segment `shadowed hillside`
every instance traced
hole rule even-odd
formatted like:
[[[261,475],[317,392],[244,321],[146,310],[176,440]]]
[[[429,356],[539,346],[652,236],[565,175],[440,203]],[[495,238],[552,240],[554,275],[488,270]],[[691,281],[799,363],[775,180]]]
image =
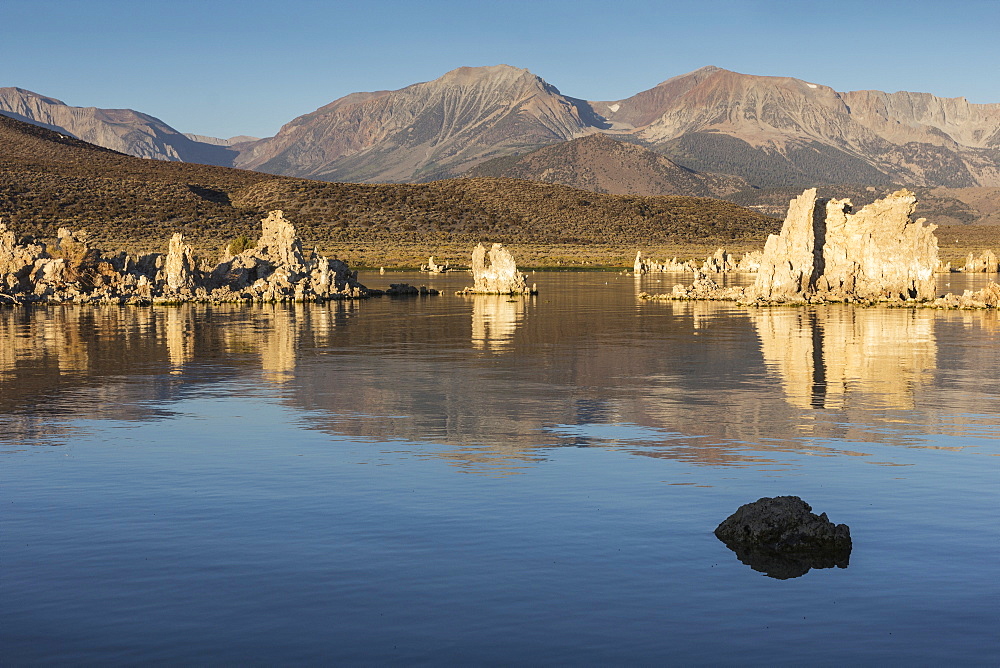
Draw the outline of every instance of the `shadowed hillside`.
[[[668,195],[681,195],[705,197],[723,196],[748,188],[749,184],[741,178],[728,175],[701,173],[681,166],[661,155],[630,142],[618,141],[601,134],[595,134],[545,147],[523,155],[497,158],[478,165],[467,173],[471,176],[492,176],[517,178],[560,184],[601,193],[657,196]]]

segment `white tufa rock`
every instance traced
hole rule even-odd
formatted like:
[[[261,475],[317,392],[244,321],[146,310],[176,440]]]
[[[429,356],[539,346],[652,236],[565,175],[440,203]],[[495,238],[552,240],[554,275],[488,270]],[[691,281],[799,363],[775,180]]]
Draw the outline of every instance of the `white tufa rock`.
[[[488,252],[482,244],[478,244],[473,252],[471,269],[475,285],[460,292],[464,294],[533,294],[538,291],[533,286],[529,289],[524,275],[518,272],[514,258],[501,244],[496,243]]]
[[[791,201],[781,234],[768,237],[755,283],[746,290],[746,301],[804,301],[818,299],[839,301],[853,299],[878,301],[893,300],[927,300],[936,297],[935,271],[939,263],[937,240],[933,233],[935,226],[925,224],[925,219],[911,220],[917,198],[910,192],[902,189],[853,213],[849,199],[818,200],[815,187]]]

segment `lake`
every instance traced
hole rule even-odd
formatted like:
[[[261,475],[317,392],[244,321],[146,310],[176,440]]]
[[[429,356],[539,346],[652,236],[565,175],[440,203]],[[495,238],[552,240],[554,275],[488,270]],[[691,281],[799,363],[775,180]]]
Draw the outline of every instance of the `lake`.
[[[361,274],[370,288],[406,281],[442,289],[440,297],[261,307],[49,308],[0,310],[0,662],[5,665],[242,664],[376,664],[995,665],[1000,659],[1000,321],[995,313],[831,306],[750,309],[720,302],[639,302],[637,292],[667,292],[677,277],[538,272],[536,297],[456,297],[469,275]],[[847,568],[814,568],[796,577],[772,577],[741,562],[712,532],[716,525],[749,500],[793,493],[852,530],[853,548]],[[950,290],[981,286],[984,277],[952,276]]]

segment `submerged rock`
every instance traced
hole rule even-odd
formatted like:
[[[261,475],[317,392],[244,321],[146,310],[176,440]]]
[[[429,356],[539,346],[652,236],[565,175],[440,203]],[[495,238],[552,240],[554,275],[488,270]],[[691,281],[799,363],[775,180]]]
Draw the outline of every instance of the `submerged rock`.
[[[488,252],[482,244],[478,244],[473,252],[471,269],[474,280],[474,286],[462,290],[457,294],[505,294],[509,295],[524,294],[536,294],[537,290],[534,285],[528,288],[524,274],[518,273],[514,257],[500,244],[496,242]]]
[[[679,300],[695,300],[730,301],[738,298],[742,293],[743,288],[737,287],[723,288],[712,278],[700,270],[695,270],[694,281],[690,286],[674,285],[672,292],[672,298]],[[639,298],[650,298],[647,294],[642,293]]]
[[[438,295],[440,291],[424,286],[415,287],[407,283],[392,283],[390,287],[383,292],[384,295],[392,297],[426,296],[431,295]]]
[[[963,309],[967,310],[982,309],[1000,309],[1000,284],[992,281],[979,291],[965,290],[961,296],[949,293],[931,302],[928,306],[945,309]]]
[[[771,498],[766,497],[742,506],[715,529],[715,535],[733,551],[742,562],[767,575],[781,579],[802,575],[811,568],[847,567],[852,547],[849,527],[844,524],[833,524],[824,513],[815,516],[810,505],[797,496],[782,496]]]

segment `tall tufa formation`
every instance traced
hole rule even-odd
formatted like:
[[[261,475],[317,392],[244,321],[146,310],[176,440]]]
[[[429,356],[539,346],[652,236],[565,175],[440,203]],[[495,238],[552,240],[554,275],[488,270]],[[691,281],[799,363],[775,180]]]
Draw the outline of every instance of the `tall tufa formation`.
[[[471,272],[474,278],[474,286],[461,291],[460,294],[536,294],[535,286],[527,287],[525,275],[518,272],[514,258],[501,244],[495,243],[488,252],[480,242],[473,251]]]
[[[167,254],[164,264],[165,280],[168,289],[175,292],[184,289],[193,288],[195,283],[194,279],[195,263],[192,248],[183,242],[183,234],[175,233],[170,240]]]
[[[916,201],[912,192],[901,190],[854,213],[848,199],[818,199],[814,188],[791,201],[781,234],[768,236],[755,283],[747,287],[721,287],[702,272],[697,272],[692,286],[675,285],[671,293],[653,295],[640,292],[639,299],[666,300],[723,300],[748,305],[764,305],[845,302],[868,304],[888,302],[948,309],[1000,308],[1000,286],[992,282],[978,292],[967,291],[961,296],[950,294],[940,297],[936,296],[935,272],[939,264],[937,240],[933,233],[935,226],[925,224],[925,219],[911,220]],[[987,255],[986,264],[994,259]]]
[[[933,226],[924,225],[925,219],[911,220],[917,199],[912,192],[901,190],[871,204],[854,213],[849,199],[819,199],[814,187],[791,201],[781,234],[768,237],[756,282],[745,291],[746,301],[785,302],[866,300],[870,301],[909,300],[925,301],[936,297],[934,271],[938,264],[938,248]]]

